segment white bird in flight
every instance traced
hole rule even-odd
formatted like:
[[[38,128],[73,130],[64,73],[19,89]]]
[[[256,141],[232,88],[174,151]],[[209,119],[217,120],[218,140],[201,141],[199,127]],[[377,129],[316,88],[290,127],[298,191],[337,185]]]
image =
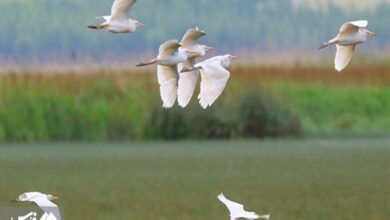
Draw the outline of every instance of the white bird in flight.
[[[213,104],[222,93],[227,83],[230,76],[230,72],[226,69],[230,66],[232,60],[238,58],[232,55],[228,54],[221,56],[217,56],[196,64],[195,63],[194,68],[190,69],[184,69],[180,72],[186,72],[190,71],[199,70],[201,74],[200,94],[198,95],[199,102],[202,108],[205,109]]]
[[[335,68],[339,73],[347,66],[351,59],[356,46],[356,45],[364,42],[367,40],[367,36],[376,36],[376,33],[370,31],[365,28],[369,23],[365,20],[354,21],[345,23],[341,26],[339,34],[334,38],[326,42],[321,44],[320,49],[324,48],[330,45],[336,44],[337,51],[335,58]]]
[[[225,204],[225,205],[228,209],[230,213],[230,220],[235,220],[241,218],[249,219],[251,220],[260,218],[269,220],[268,219],[270,218],[270,215],[258,215],[257,213],[253,212],[249,212],[244,210],[244,206],[241,204],[230,200],[225,197],[223,193],[220,193],[217,198],[223,203]]]
[[[46,194],[39,192],[25,192],[17,197],[17,198],[13,199],[13,201],[18,202],[32,202],[39,206],[45,213],[44,215],[48,216],[42,219],[51,219],[47,217],[51,217],[49,216],[54,215],[56,220],[61,220],[61,217],[59,209],[57,205],[51,201],[59,199],[59,197],[50,194]]]
[[[198,39],[206,35],[206,32],[202,31],[197,28],[193,29],[190,29],[186,32],[181,41],[182,47],[190,50],[197,53],[193,56],[188,58],[188,60],[182,63],[178,64],[179,71],[185,69],[191,69],[195,64],[196,58],[205,56],[207,52],[213,50],[214,48],[204,45],[198,44]],[[187,106],[191,99],[195,90],[198,79],[199,73],[198,69],[192,71],[184,72],[180,73],[178,84],[178,104],[183,108]]]
[[[157,64],[157,70],[158,80],[160,87],[160,95],[163,102],[163,108],[171,108],[175,103],[177,96],[179,74],[178,69],[178,64],[186,61],[189,57],[196,56],[198,53],[185,48],[181,48],[182,44],[176,40],[171,40],[162,44],[159,49],[159,53],[157,57],[148,62],[143,63],[139,63],[137,66],[139,67],[153,64]]]
[[[88,28],[93,29],[106,29],[113,33],[130,33],[135,32],[137,28],[141,28],[145,26],[140,22],[134,19],[130,19],[129,16],[130,10],[137,0],[115,0],[112,6],[111,12],[111,16],[98,16],[95,18],[104,18],[105,22],[98,24],[94,24],[88,25]]]

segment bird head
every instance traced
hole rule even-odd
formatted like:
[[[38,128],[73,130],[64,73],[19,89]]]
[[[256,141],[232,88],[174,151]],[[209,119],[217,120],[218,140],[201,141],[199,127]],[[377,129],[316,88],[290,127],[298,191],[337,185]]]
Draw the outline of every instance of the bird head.
[[[59,198],[60,197],[50,194],[46,194],[46,196],[49,200],[53,201],[54,200],[58,200]]]
[[[228,55],[224,55],[222,58],[222,66],[225,66],[223,67],[228,68],[230,65],[232,60],[237,59],[237,57],[230,54],[226,54]]]
[[[202,49],[206,52],[212,51],[215,49],[212,47],[210,47],[206,45],[201,45]]]
[[[230,61],[233,60],[238,59],[238,57],[230,54],[227,54],[226,56]]]
[[[197,57],[201,55],[199,52],[193,51],[186,48],[181,47],[179,50],[180,51],[185,54],[186,54],[186,56],[190,58],[195,57]]]

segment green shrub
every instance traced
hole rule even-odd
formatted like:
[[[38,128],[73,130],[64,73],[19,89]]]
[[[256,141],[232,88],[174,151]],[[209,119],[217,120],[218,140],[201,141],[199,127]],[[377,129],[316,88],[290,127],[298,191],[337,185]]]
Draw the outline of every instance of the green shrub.
[[[275,137],[297,135],[301,134],[301,127],[299,118],[288,109],[272,100],[270,97],[256,93],[250,93],[245,96],[240,106],[238,121],[238,134],[242,137],[268,137],[266,136]]]
[[[231,137],[231,132],[232,128],[229,123],[222,120],[218,115],[218,114],[211,110],[203,110],[195,112],[197,113],[192,117],[190,123],[189,121],[190,133],[189,131],[190,138],[197,139],[227,139]]]
[[[153,108],[145,126],[145,135],[146,139],[159,140],[177,140],[189,137],[188,136],[188,123],[186,122],[185,115],[182,110],[177,107],[170,109],[164,109],[160,106],[155,105]]]

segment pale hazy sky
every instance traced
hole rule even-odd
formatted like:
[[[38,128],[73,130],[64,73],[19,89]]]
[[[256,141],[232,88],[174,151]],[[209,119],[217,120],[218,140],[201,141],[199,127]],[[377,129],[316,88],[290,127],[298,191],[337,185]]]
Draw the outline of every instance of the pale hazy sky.
[[[290,0],[293,2],[294,8],[298,8],[307,7],[313,10],[320,11],[318,10],[327,11],[328,9],[329,3],[343,10],[348,11],[348,10],[355,11],[359,11],[374,10],[382,4],[390,4],[390,0]],[[0,0],[0,4],[2,3],[6,4],[19,3],[25,1],[40,1],[38,0]],[[261,1],[268,3],[274,1],[279,1],[277,0],[262,0],[259,2],[261,5]]]
[[[303,7],[308,7],[314,10],[328,10],[328,3],[331,3],[336,6],[343,10],[362,11],[370,10],[374,10],[379,6],[384,3],[386,4],[390,4],[390,0],[291,0],[293,3],[294,7],[298,8]]]

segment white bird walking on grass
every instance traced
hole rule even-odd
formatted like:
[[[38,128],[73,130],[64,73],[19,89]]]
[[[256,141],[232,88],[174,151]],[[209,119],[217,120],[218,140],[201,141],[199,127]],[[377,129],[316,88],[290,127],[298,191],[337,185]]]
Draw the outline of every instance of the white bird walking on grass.
[[[46,194],[39,192],[25,192],[14,199],[11,201],[18,202],[32,202],[39,206],[45,213],[44,212],[44,216],[47,216],[40,219],[44,219],[54,219],[49,217],[54,216],[56,220],[61,220],[61,217],[59,209],[57,205],[51,201],[59,199],[59,197],[50,194]]]
[[[268,220],[270,217],[270,215],[258,215],[257,213],[253,212],[249,212],[244,210],[244,206],[241,204],[230,200],[225,197],[223,193],[220,193],[217,198],[223,203],[225,204],[225,205],[228,209],[230,213],[230,220],[235,220],[241,218],[249,219],[251,220],[260,218]]]
[[[196,58],[205,56],[208,51],[214,50],[214,48],[204,45],[198,44],[198,39],[206,35],[206,32],[199,30],[196,26],[196,28],[188,30],[183,37],[181,41],[182,47],[190,50],[197,53],[195,56],[189,57],[187,61],[179,64],[178,68],[180,72],[183,68],[190,69],[195,65]],[[178,84],[178,104],[183,108],[187,106],[191,99],[195,90],[199,75],[199,71],[197,69],[192,71],[184,72],[180,73]]]
[[[199,102],[202,108],[205,109],[213,104],[222,93],[227,83],[230,76],[230,72],[226,69],[230,66],[232,60],[238,58],[232,55],[228,54],[227,55],[214,57],[194,65],[194,68],[190,69],[184,69],[180,72],[186,72],[190,71],[199,70],[201,74],[200,94],[198,95]]]
[[[354,21],[345,23],[341,26],[339,34],[334,38],[326,42],[321,44],[320,49],[324,48],[330,45],[336,44],[337,51],[335,58],[335,68],[339,73],[347,66],[351,59],[356,46],[356,45],[364,42],[367,40],[367,36],[376,36],[376,33],[370,31],[365,28],[369,23],[365,20]]]
[[[94,24],[88,25],[88,28],[93,29],[106,29],[113,33],[130,33],[135,32],[137,28],[141,28],[145,26],[140,22],[134,19],[129,19],[129,14],[130,10],[137,0],[115,0],[112,6],[111,12],[111,16],[98,16],[95,18],[104,18],[105,22],[98,24]]]
[[[178,64],[186,61],[189,57],[199,54],[182,47],[181,48],[182,44],[176,40],[171,40],[162,44],[159,49],[159,53],[157,57],[148,62],[143,63],[139,63],[137,66],[139,67],[153,64],[157,64],[157,70],[158,80],[160,87],[160,95],[163,102],[163,108],[171,108],[175,103],[177,96],[179,74],[178,69]]]

